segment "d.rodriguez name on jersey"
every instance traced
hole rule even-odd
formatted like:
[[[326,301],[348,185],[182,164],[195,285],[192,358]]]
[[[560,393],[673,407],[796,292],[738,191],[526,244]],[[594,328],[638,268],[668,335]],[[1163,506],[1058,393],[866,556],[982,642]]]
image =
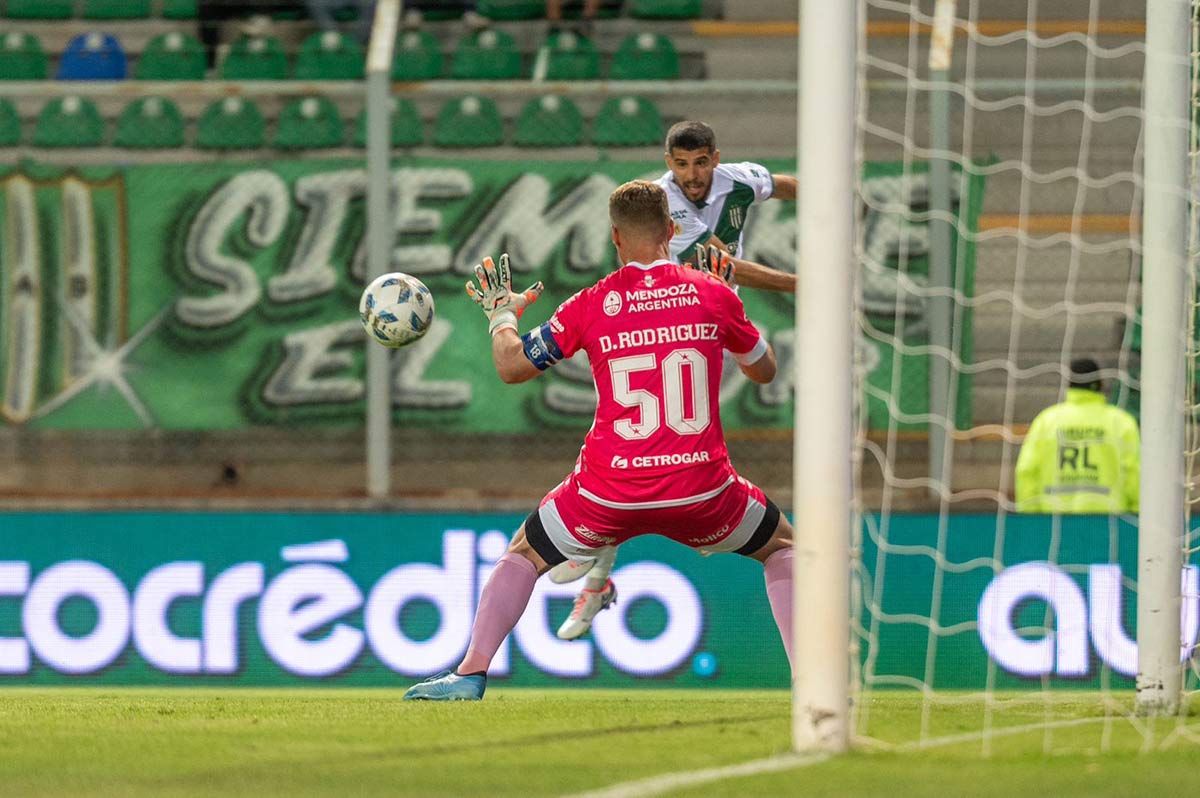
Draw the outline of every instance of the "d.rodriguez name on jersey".
[[[603,353],[625,348],[706,340],[713,341],[721,340],[719,325],[714,323],[693,323],[617,332],[615,343],[610,335],[600,335],[598,340]]]

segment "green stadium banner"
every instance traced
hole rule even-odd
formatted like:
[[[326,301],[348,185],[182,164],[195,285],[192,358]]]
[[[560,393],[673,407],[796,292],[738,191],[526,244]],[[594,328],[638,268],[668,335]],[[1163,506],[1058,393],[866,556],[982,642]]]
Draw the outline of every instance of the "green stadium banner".
[[[297,160],[254,163],[151,165],[65,171],[27,163],[0,178],[0,411],[6,423],[58,429],[238,429],[253,425],[359,425],[364,417],[365,336],[357,321],[357,300],[366,279],[364,246],[366,174],[359,161]],[[663,166],[650,162],[510,162],[426,159],[395,162],[392,179],[398,195],[392,265],[427,282],[436,299],[436,321],[427,338],[395,356],[393,397],[397,423],[471,432],[533,432],[547,425],[586,428],[595,398],[586,363],[569,362],[538,382],[503,387],[491,368],[483,318],[461,287],[475,262],[508,250],[517,281],[545,280],[547,292],[525,321],[544,321],[559,303],[615,266],[606,213],[608,194],[623,180],[661,175]],[[858,367],[868,369],[867,405],[872,428],[887,428],[891,402],[902,427],[915,427],[928,406],[925,300],[912,291],[928,274],[927,172],[922,164],[867,164],[864,184],[863,329]],[[730,362],[722,385],[725,428],[790,428],[792,388],[785,377],[766,387],[749,383]],[[795,203],[761,205],[746,221],[746,257],[790,271],[795,253]],[[751,318],[769,334],[789,376],[794,303],[791,296],[746,290],[742,294]],[[959,230],[974,231],[983,197],[982,177],[958,180]],[[958,249],[959,288],[970,294],[975,250],[968,235]],[[958,424],[970,422],[970,381],[959,383]],[[970,317],[962,319],[960,353],[970,361]],[[793,172],[793,163],[769,161],[775,172]]]
[[[0,513],[0,684],[293,685],[398,686],[454,666],[466,649],[478,593],[522,516],[509,514],[259,513]],[[1135,621],[1136,527],[1123,518],[956,515],[945,518],[945,569],[935,578],[937,515],[868,517],[859,576],[864,609],[854,627],[866,680],[876,688],[984,689],[992,672],[996,688],[1131,686],[1136,667]],[[758,688],[788,685],[786,661],[766,598],[761,565],[735,555],[702,556],[661,538],[639,538],[622,548],[614,578],[621,600],[598,617],[589,636],[569,643],[554,637],[579,584],[555,585],[540,579],[528,609],[494,661],[494,682],[522,686],[555,685]],[[1185,653],[1194,649],[1200,622],[1199,568],[1193,564],[1183,572]]]

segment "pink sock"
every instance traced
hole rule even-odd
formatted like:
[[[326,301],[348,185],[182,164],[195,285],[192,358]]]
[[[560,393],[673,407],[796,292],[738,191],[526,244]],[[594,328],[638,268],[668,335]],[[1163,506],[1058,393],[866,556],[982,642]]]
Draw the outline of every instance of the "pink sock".
[[[764,563],[764,570],[767,594],[772,613],[779,629],[789,662],[792,663],[793,641],[793,552],[791,547],[774,552]]]
[[[457,669],[458,674],[468,674],[486,671],[500,645],[518,622],[528,603],[538,576],[536,568],[530,561],[519,555],[506,553],[498,562],[482,592],[472,631],[471,642],[465,657]]]

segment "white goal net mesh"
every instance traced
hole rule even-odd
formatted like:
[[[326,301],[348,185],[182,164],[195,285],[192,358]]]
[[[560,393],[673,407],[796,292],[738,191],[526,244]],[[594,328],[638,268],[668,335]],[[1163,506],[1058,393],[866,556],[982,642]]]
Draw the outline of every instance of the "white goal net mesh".
[[[1046,514],[1022,499],[1015,472],[1029,426],[1039,411],[1068,398],[1072,360],[1095,360],[1107,402],[1139,414],[1140,301],[1143,119],[1141,87],[1145,55],[1145,3],[1092,0],[1057,2],[860,0],[858,151],[861,163],[897,163],[886,175],[864,169],[860,184],[859,455],[855,493],[862,537],[856,541],[854,736],[860,744],[918,746],[961,742],[991,753],[1016,740],[1048,750],[1138,749],[1200,739],[1186,717],[1155,721],[1135,717],[1137,526],[1132,512],[1080,516]],[[1045,493],[1105,495],[1094,430],[1060,433]],[[1183,618],[1185,651],[1194,645],[1197,632],[1197,541],[1193,535],[1185,560]],[[912,690],[920,694],[919,713],[904,737],[882,723],[881,707]],[[919,396],[899,390],[914,374],[929,375],[930,392]],[[938,36],[937,5],[944,12],[949,36]],[[1197,683],[1194,666],[1185,682],[1189,698]],[[1190,459],[1200,448],[1192,429]]]

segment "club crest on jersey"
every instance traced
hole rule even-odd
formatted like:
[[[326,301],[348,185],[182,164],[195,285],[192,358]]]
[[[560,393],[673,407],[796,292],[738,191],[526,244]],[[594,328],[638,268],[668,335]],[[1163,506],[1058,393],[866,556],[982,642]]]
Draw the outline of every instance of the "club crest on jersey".
[[[648,287],[653,287],[655,283],[654,279],[651,275],[647,274],[643,277],[644,284]]]
[[[603,304],[603,309],[606,315],[613,316],[617,315],[621,311],[622,303],[622,299],[619,292],[613,290],[608,293],[605,298]]]

